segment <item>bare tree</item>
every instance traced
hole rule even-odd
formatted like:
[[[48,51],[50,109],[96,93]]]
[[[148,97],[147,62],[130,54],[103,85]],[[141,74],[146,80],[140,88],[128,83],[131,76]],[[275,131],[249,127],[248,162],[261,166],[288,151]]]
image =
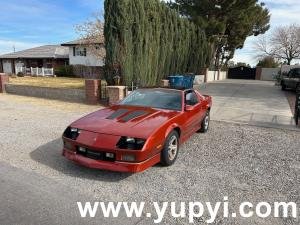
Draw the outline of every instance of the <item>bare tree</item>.
[[[79,35],[82,45],[89,46],[89,48],[93,55],[100,59],[101,59],[105,58],[106,52],[105,53],[104,38],[104,24],[102,18],[102,16],[99,12],[99,14],[94,14],[92,18],[93,19],[89,19],[83,23],[76,26],[75,28],[77,32]]]
[[[292,25],[279,27],[274,30],[270,36],[262,36],[259,40],[255,45],[256,50],[259,52],[258,55],[259,58],[262,58],[266,56],[270,56],[281,61],[285,61],[289,65],[291,64],[292,60],[296,59],[300,59],[300,25]]]

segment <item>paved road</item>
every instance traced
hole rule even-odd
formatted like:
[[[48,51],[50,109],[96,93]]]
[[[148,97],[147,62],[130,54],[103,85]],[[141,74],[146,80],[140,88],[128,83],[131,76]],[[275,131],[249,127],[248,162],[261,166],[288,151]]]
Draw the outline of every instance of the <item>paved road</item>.
[[[93,195],[88,195],[73,187],[46,177],[34,172],[29,172],[12,166],[4,162],[0,162],[0,169],[1,173],[0,182],[0,224],[7,225],[58,225],[66,224],[79,225],[86,224],[93,225],[106,224],[110,225],[117,224],[131,225],[140,221],[140,219],[129,219],[125,216],[124,211],[120,213],[119,218],[105,218],[98,212],[95,218],[81,218],[76,203],[89,201],[93,202]]]
[[[34,225],[47,224],[51,225],[88,224],[153,224],[153,218],[147,218],[128,220],[122,216],[114,220],[110,219],[105,220],[99,215],[94,219],[77,220],[79,213],[75,206],[75,201],[147,201],[147,212],[153,213],[152,201],[199,201],[203,202],[210,201],[214,204],[218,201],[223,201],[223,196],[229,196],[231,210],[236,210],[239,203],[246,200],[255,203],[263,200],[271,203],[275,201],[295,201],[300,205],[299,180],[300,164],[299,148],[300,144],[299,132],[279,129],[268,129],[259,127],[213,121],[208,134],[196,134],[186,143],[181,147],[178,159],[172,167],[155,166],[142,173],[136,174],[125,174],[84,168],[66,160],[61,155],[62,142],[61,135],[64,129],[71,121],[97,109],[97,107],[51,101],[18,96],[0,95],[0,151],[0,225]],[[241,218],[231,218],[225,219],[218,215],[216,224],[251,224],[266,225],[299,224],[299,220],[268,218],[264,220],[255,217],[245,220]],[[167,215],[162,224],[188,224],[187,219],[174,219]],[[205,224],[204,219],[198,220],[196,224]]]
[[[211,116],[213,120],[222,121],[242,123],[253,125],[269,127],[282,128],[295,129],[295,125],[291,111],[285,93],[281,91],[280,87],[273,86],[275,82],[246,80],[227,80],[206,84],[206,87],[201,89],[202,92],[213,96],[214,103]]]
[[[56,182],[52,179],[47,178],[36,173],[29,172],[13,167],[6,163],[0,161],[0,169],[1,173],[0,184],[1,189],[0,192],[0,218],[1,224],[9,225],[16,224],[81,224],[84,222],[76,212],[76,202],[83,198],[80,193],[72,188],[65,186],[60,183]]]

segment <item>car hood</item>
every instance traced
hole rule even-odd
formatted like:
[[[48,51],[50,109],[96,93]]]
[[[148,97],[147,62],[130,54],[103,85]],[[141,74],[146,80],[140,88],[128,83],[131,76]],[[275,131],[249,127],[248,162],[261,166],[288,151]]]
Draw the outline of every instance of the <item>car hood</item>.
[[[178,114],[179,112],[175,111],[165,110],[161,110],[150,108],[132,106],[116,105],[111,107],[100,110],[90,114],[78,120],[71,124],[72,127],[78,128],[82,130],[90,131],[98,133],[115,135],[120,136],[127,136],[139,138],[146,138],[150,136],[152,132],[153,132],[163,124]]]

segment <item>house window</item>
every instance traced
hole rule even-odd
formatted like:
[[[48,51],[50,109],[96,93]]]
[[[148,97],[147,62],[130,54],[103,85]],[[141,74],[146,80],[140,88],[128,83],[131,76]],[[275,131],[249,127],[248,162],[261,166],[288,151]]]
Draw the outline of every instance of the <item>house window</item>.
[[[86,48],[82,47],[73,47],[73,56],[84,56],[84,58],[87,54],[87,52]]]

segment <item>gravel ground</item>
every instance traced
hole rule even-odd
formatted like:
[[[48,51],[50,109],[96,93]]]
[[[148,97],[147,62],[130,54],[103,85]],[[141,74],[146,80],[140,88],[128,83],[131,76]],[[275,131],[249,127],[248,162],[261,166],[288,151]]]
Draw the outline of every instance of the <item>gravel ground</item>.
[[[237,210],[240,203],[246,200],[255,203],[265,201],[272,203],[276,201],[293,201],[300,205],[300,132],[272,129],[212,121],[210,131],[206,134],[196,134],[181,147],[179,156],[176,163],[171,167],[166,168],[158,165],[138,174],[126,174],[88,169],[74,164],[61,157],[62,142],[60,137],[64,129],[70,122],[95,109],[97,107],[51,101],[42,101],[38,99],[6,95],[0,95],[0,118],[1,124],[0,137],[0,160],[27,171],[37,173],[64,185],[93,197],[86,201],[144,201],[148,203],[154,201],[183,201],[187,202],[191,201],[212,202],[223,201],[224,196],[229,196],[230,209]],[[270,218],[262,220],[256,217],[250,219],[234,218],[225,219],[220,216],[214,224],[299,224],[300,222],[292,219],[280,219]],[[176,220],[168,217],[162,223],[167,224],[189,224],[187,219]],[[152,219],[145,218],[137,224],[152,224]],[[204,224],[205,218],[196,222],[196,224]],[[149,212],[153,212],[153,207],[147,204]]]

